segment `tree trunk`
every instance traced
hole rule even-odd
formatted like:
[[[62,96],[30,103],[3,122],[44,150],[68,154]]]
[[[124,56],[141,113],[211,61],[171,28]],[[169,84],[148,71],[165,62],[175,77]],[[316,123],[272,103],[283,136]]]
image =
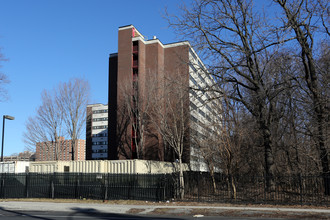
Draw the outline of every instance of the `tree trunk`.
[[[272,146],[271,135],[269,127],[266,125],[264,121],[261,121],[259,122],[261,127],[263,140],[264,151],[265,161],[265,170],[266,186],[266,190],[269,192],[275,191],[275,183],[274,176],[275,166],[273,152]]]
[[[215,194],[216,192],[216,183],[214,174],[214,170],[212,166],[212,169],[208,168],[210,169],[210,173],[212,180],[213,186],[213,190]]]
[[[72,161],[76,160],[75,159],[75,139],[72,139],[71,142],[71,146],[72,150],[71,148],[72,154]]]
[[[233,176],[231,176],[233,175],[229,173],[228,176],[228,189],[230,198],[236,200],[237,196],[236,189],[236,187]]]
[[[179,156],[179,193],[180,199],[183,199],[184,197],[184,182],[183,169],[182,158],[183,157]]]

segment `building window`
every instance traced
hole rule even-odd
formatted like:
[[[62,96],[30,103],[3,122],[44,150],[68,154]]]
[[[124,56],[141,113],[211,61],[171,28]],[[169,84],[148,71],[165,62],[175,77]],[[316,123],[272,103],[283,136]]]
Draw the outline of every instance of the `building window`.
[[[101,141],[99,142],[92,142],[92,145],[107,145],[107,141]]]
[[[94,110],[93,113],[94,114],[106,113],[109,111],[106,109],[102,110]]]
[[[209,115],[206,115],[206,119],[210,122],[212,122],[211,117],[210,119]]]
[[[196,92],[192,89],[190,89],[190,93],[195,97],[197,98],[198,96]]]
[[[197,70],[194,66],[194,65],[190,63],[189,65],[195,73],[196,71],[197,73]]]
[[[192,102],[190,102],[190,106],[191,106],[193,110],[197,110],[197,106]]]
[[[198,74],[199,79],[205,84],[207,84],[205,80],[201,75],[202,74]]]
[[[198,119],[196,118],[192,115],[191,116],[191,120],[196,123],[198,122]]]
[[[99,129],[106,129],[108,127],[106,126],[93,126],[93,128],[94,130]]]
[[[205,73],[205,70],[201,62],[198,60],[198,65]]]
[[[200,115],[201,114],[204,118],[205,116],[205,115],[204,111],[203,111],[199,109],[198,111]]]
[[[207,105],[205,105],[209,112],[212,112],[212,109],[208,106],[210,105],[205,104]]]
[[[107,118],[93,118],[94,123],[95,122],[100,121],[106,121],[109,119]]]
[[[189,46],[189,51],[192,56],[196,61],[197,57],[190,47]]]
[[[107,133],[100,133],[98,134],[93,134],[93,137],[107,137]]]

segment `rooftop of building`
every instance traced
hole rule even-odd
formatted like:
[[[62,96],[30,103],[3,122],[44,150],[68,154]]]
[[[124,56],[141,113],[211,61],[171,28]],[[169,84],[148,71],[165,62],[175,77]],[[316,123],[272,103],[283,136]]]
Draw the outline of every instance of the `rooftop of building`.
[[[164,44],[155,36],[154,35],[152,39],[149,39],[145,36],[140,33],[142,32],[140,32],[136,29],[134,25],[130,24],[131,25],[126,25],[119,27],[118,31],[119,30],[132,29],[134,29],[136,36],[133,36],[133,42],[135,39],[139,39],[141,40],[146,44],[156,43],[157,42],[165,48],[170,47],[178,46],[183,45],[188,45],[190,48],[191,46],[189,42],[190,41],[181,41],[165,44]],[[113,55],[115,55],[114,53]]]
[[[100,103],[96,103],[94,104],[88,104],[87,107],[96,107],[101,106],[99,107],[104,106],[105,107],[109,105],[107,104]]]

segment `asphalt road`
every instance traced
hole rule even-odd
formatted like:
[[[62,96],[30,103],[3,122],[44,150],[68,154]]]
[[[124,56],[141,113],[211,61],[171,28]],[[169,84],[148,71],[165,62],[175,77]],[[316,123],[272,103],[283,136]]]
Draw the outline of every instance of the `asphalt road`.
[[[0,219],[17,220],[23,220],[21,219],[27,220],[31,219],[32,220],[38,219],[45,220],[79,220],[77,219],[86,220],[90,219],[115,220],[113,219],[120,220],[131,220],[135,219],[140,220],[190,220],[203,219],[207,220],[226,219],[238,220],[247,219],[251,220],[252,219],[266,219],[264,218],[250,218],[224,217],[218,216],[210,217],[198,216],[200,217],[189,216],[175,217],[157,216],[135,215],[122,214],[108,213],[104,213],[96,212],[92,210],[72,210],[72,212],[60,212],[30,211],[8,210],[0,209]]]
[[[66,203],[44,202],[26,202],[4,201],[0,203],[0,219],[16,220],[25,219],[63,220],[88,219],[107,219],[130,220],[134,219],[147,220],[163,220],[167,219],[172,220],[182,220],[205,219],[209,220],[222,219],[269,219],[326,219],[330,219],[330,210],[326,209],[305,209],[254,207],[226,207],[188,206],[162,205],[123,205],[92,203]]]
[[[72,212],[61,212],[57,211],[55,212],[51,211],[44,212],[46,211],[30,211],[10,210],[6,210],[2,209],[0,212],[0,219],[8,219],[12,220],[25,219],[33,219],[56,220],[61,220],[65,219],[69,220],[80,219],[119,219],[126,220],[139,219],[143,220],[152,219],[165,219],[167,218],[154,216],[155,218],[132,215],[123,214],[107,213],[97,212],[94,210],[86,209],[82,209],[72,210]],[[167,219],[179,220],[178,218],[169,218]]]

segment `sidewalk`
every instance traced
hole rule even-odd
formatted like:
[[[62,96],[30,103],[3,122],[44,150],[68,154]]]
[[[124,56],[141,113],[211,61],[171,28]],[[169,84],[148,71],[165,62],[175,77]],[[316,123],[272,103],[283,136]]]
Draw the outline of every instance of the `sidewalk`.
[[[0,204],[0,208],[5,210],[26,211],[59,211],[70,212],[79,210],[83,212],[98,212],[105,213],[128,214],[151,215],[149,214],[166,215],[192,215],[197,217],[200,216],[235,216],[256,217],[260,216],[267,217],[303,218],[324,219],[330,219],[330,209],[319,209],[313,208],[309,209],[295,208],[269,207],[243,206],[212,206],[212,204],[209,206],[181,206],[183,205],[176,206],[171,203],[167,204],[165,203],[158,205],[157,203],[144,205],[130,205],[95,203],[78,203],[40,202],[18,201],[2,201]]]

